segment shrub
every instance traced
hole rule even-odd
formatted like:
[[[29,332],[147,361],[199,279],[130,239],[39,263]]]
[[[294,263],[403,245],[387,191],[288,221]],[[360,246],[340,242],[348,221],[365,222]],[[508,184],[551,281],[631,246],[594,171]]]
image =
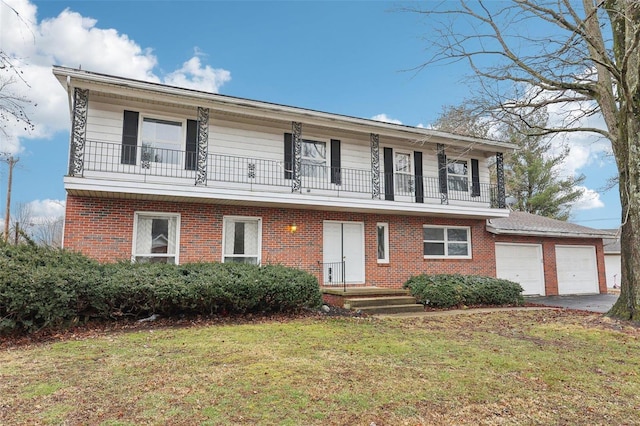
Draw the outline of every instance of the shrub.
[[[421,274],[423,275],[413,276],[402,286],[409,289],[411,293],[419,302],[431,307],[444,308],[467,305],[522,305],[524,301],[522,294],[522,288],[519,284],[507,280],[481,276],[473,276],[454,274],[447,274],[431,275]]]
[[[218,263],[207,263],[187,264],[178,266],[162,264],[135,264],[121,263],[104,266],[105,278],[93,299],[95,307],[102,317],[129,315],[139,316],[154,313],[165,315],[189,313],[207,314],[220,313],[273,312],[293,311],[301,308],[319,306],[321,299],[317,278],[305,272],[277,265],[259,266],[235,263],[224,264]]]
[[[45,327],[59,327],[74,321],[91,318],[112,319],[124,316],[141,317],[155,313],[163,315],[265,312],[284,312],[320,306],[321,296],[317,279],[308,273],[278,265],[259,266],[243,264],[202,263],[179,265],[152,263],[133,264],[126,262],[102,265],[79,254],[56,249],[26,245],[12,246],[0,243],[0,334],[14,330],[33,331]]]
[[[89,308],[88,294],[90,289],[97,285],[101,277],[98,264],[81,255],[57,249],[41,247],[26,244],[15,246],[0,244],[0,330],[22,329],[28,331],[33,331],[44,327],[59,326],[76,319]]]

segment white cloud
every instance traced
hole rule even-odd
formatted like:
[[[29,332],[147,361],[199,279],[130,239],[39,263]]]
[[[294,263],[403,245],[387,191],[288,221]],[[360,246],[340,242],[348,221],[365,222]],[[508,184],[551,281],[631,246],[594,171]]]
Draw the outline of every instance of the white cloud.
[[[230,80],[231,76],[229,71],[222,69],[214,69],[207,65],[203,67],[198,56],[195,56],[183,64],[181,68],[169,74],[164,78],[164,82],[170,85],[212,92],[217,92],[222,85]]]
[[[378,114],[370,118],[374,120],[387,123],[396,124],[403,124],[402,121],[388,117],[386,114],[382,113],[383,114]]]
[[[575,210],[589,210],[594,209],[601,208],[605,206],[601,199],[599,193],[586,187],[580,186],[579,189],[582,189],[583,193],[581,198],[574,203],[573,202],[572,208]]]
[[[65,212],[66,200],[59,200],[45,199],[43,200],[35,200],[27,203],[27,207],[31,215],[33,223],[39,223],[46,222],[47,220],[59,218],[64,216]]]
[[[562,169],[564,175],[576,175],[580,173],[579,170],[596,162],[603,166],[601,159],[612,153],[610,142],[602,136],[593,133],[585,132],[570,132],[557,137],[558,141],[563,142],[556,145],[559,150],[564,143],[570,148],[569,154],[565,160]],[[549,119],[549,124],[554,127],[588,127],[593,128],[606,129],[603,117],[599,114],[576,118],[577,114],[577,109],[581,106],[568,104],[558,105],[553,104],[548,107]],[[575,120],[572,124],[568,124]]]
[[[97,20],[67,9],[57,16],[38,21],[37,7],[27,0],[5,0],[0,3],[0,49],[9,55],[23,73],[24,82],[18,79],[11,87],[14,92],[31,100],[32,104],[27,106],[27,112],[36,129],[27,133],[23,126],[13,124],[7,127],[8,139],[4,137],[0,143],[0,151],[6,150],[12,153],[21,152],[19,138],[46,138],[61,130],[67,130],[69,126],[69,112],[67,95],[52,74],[52,65],[60,65],[127,77],[212,92],[217,92],[223,84],[231,79],[230,72],[223,69],[215,69],[201,62],[202,53],[196,47],[194,56],[183,63],[179,69],[168,73],[163,77],[155,73],[158,61],[151,48],[144,48],[128,37],[114,29],[99,29]]]

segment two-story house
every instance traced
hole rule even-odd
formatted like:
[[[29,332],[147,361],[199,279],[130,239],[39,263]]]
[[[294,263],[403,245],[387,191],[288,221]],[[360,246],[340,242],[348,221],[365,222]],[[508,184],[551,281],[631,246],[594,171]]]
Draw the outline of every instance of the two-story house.
[[[72,120],[68,175],[63,179],[67,195],[64,248],[80,251],[101,261],[131,260],[157,262],[245,262],[257,264],[277,263],[300,268],[315,274],[321,283],[397,287],[412,275],[425,272],[497,275],[493,234],[486,232],[486,219],[507,217],[502,159],[512,144],[452,135],[443,132],[174,87],[56,66],[53,72],[69,95]],[[495,162],[496,184],[490,183],[488,164]]]

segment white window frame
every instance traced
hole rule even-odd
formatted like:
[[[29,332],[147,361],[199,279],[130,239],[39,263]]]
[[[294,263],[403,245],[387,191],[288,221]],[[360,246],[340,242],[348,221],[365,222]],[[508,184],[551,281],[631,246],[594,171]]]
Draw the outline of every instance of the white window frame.
[[[388,223],[384,222],[379,222],[376,226],[376,249],[377,263],[382,264],[389,264],[389,227]],[[379,228],[383,228],[384,248],[384,254],[383,259],[379,257],[378,249],[379,245]]]
[[[423,225],[423,229],[427,228],[436,229],[443,229],[443,240],[425,240],[423,231],[422,237],[423,257],[426,259],[472,259],[472,253],[471,228],[467,226],[447,226],[427,225]],[[449,229],[465,230],[467,235],[467,255],[449,255],[448,252],[449,248],[448,233]],[[424,255],[424,242],[439,243],[444,243],[444,255]],[[450,243],[462,244],[462,241],[451,241]]]
[[[145,211],[135,211],[134,215],[131,262],[136,262],[137,257],[158,258],[163,258],[174,257],[174,264],[179,265],[180,243],[180,239],[181,217],[180,213],[155,212]],[[138,222],[140,217],[148,219],[169,219],[174,218],[176,219],[175,244],[175,254],[159,253],[136,253],[137,246]]]
[[[394,185],[394,194],[402,196],[413,195],[415,188],[413,166],[413,153],[409,151],[399,150],[393,149],[392,156],[393,154],[393,163]],[[408,156],[408,163],[407,163],[409,171],[405,172],[397,171],[396,168],[397,164],[396,161],[396,155]],[[401,187],[402,185],[406,185],[405,187]]]
[[[221,262],[225,264],[225,258],[230,257],[257,257],[256,265],[261,265],[262,239],[262,217],[248,216],[243,216],[225,215],[223,217],[222,240],[222,255]],[[225,253],[226,241],[226,226],[229,221],[257,222],[258,226],[257,237],[258,237],[257,246],[257,254],[254,256],[232,254],[228,255]]]
[[[471,178],[471,163],[470,159],[462,158],[456,158],[454,159],[447,159],[447,187],[449,191],[463,193],[470,192],[472,187]],[[455,174],[449,173],[448,165],[452,163],[465,163],[466,167],[467,175]],[[458,189],[453,188],[450,186],[449,177],[460,178],[466,178],[466,183],[467,187],[466,191]]]
[[[181,166],[185,159],[186,145],[186,134],[187,120],[184,118],[179,118],[172,116],[166,116],[150,113],[140,112],[138,131],[138,137],[139,163],[140,165],[143,158],[144,145],[143,147],[143,135],[145,119],[163,121],[167,122],[180,123],[181,129],[179,144],[179,146],[175,151],[179,152],[179,159],[178,163],[150,161],[151,164],[161,164],[166,165],[163,167],[176,166]]]

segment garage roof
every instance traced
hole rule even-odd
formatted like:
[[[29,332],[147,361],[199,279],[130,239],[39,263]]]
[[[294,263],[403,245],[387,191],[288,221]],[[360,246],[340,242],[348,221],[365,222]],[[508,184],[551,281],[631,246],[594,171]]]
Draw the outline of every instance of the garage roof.
[[[556,237],[587,238],[611,238],[615,237],[615,233],[607,230],[596,229],[587,227],[564,221],[553,219],[524,212],[515,211],[511,211],[509,217],[503,218],[496,218],[487,220],[486,228],[488,232],[499,235],[520,235],[533,236]]]
[[[612,233],[611,237],[603,239],[603,246],[605,254],[621,254],[621,248],[619,230],[617,229],[610,229],[606,230]]]

